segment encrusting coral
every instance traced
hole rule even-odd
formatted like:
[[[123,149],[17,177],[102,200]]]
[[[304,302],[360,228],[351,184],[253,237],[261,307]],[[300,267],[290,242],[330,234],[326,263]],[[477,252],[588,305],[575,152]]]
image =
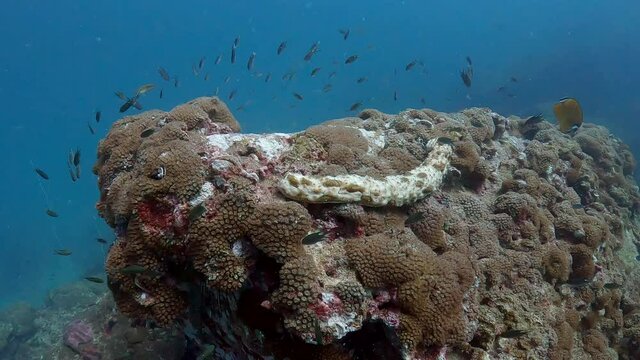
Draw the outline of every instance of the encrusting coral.
[[[640,352],[640,271],[638,264],[640,195],[632,176],[636,164],[627,147],[600,126],[586,124],[573,135],[563,134],[548,122],[527,123],[516,117],[505,118],[487,109],[475,108],[449,114],[427,109],[409,109],[395,115],[368,109],[354,117],[330,121],[295,134],[239,134],[240,126],[223,102],[216,98],[198,98],[168,112],[151,111],[118,120],[99,147],[95,167],[101,196],[97,209],[118,236],[105,261],[109,287],[121,312],[141,323],[180,328],[199,344],[212,344],[220,357],[251,359],[317,358],[398,359],[464,358],[601,359],[616,353],[619,359],[634,359]]]

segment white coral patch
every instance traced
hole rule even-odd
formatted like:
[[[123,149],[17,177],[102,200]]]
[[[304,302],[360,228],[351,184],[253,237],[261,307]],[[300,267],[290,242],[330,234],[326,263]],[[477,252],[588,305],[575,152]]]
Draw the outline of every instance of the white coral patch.
[[[269,160],[277,159],[287,148],[287,141],[291,135],[283,133],[274,133],[272,134],[215,134],[207,137],[209,145],[216,147],[225,152],[235,143],[240,142],[254,148],[264,155]]]
[[[367,140],[369,145],[368,152],[369,155],[375,155],[381,151],[384,147],[386,142],[385,137],[383,132],[379,131],[371,131],[361,128],[357,128],[361,133]]]
[[[213,196],[214,194],[215,189],[212,183],[207,181],[208,182],[205,182],[196,196],[189,201],[189,205],[192,206],[202,203]]]
[[[331,332],[334,335],[335,339],[339,339],[345,336],[347,333],[358,330],[360,324],[356,321],[356,317],[355,313],[344,313],[340,314],[334,314],[327,319],[326,326]]]

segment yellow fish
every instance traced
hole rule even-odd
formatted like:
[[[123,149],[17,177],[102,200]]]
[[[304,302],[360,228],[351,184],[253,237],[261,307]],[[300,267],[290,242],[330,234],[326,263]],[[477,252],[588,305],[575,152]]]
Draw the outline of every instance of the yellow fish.
[[[558,121],[560,132],[566,133],[574,127],[580,127],[583,122],[583,113],[580,105],[576,99],[572,98],[563,98],[557,103],[553,106],[554,113]]]

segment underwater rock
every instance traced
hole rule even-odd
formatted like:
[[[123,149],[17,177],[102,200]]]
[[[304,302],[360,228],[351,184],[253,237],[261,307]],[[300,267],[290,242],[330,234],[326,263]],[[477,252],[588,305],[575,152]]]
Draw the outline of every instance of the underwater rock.
[[[66,309],[75,307],[84,308],[90,305],[95,304],[98,299],[98,290],[85,282],[76,282],[53,289],[49,292],[47,301],[51,307],[59,309]]]
[[[85,360],[96,360],[102,358],[95,344],[93,343],[94,339],[94,333],[91,325],[81,320],[74,320],[65,327],[63,337],[63,343],[79,355]]]
[[[14,329],[12,324],[10,323],[4,322],[0,322],[0,355],[10,341]]]
[[[626,146],[601,127],[586,124],[569,136],[544,121],[532,129],[517,117],[506,118],[487,109],[475,108],[452,114],[412,109],[393,115],[365,109],[358,117],[333,120],[294,134],[244,134],[228,108],[218,98],[199,98],[168,112],[152,111],[119,119],[99,146],[94,172],[99,176],[100,201],[97,206],[101,216],[115,229],[118,236],[107,257],[108,284],[120,312],[138,323],[164,328],[179,327],[196,354],[211,353],[217,358],[274,359],[339,358],[425,358],[452,356],[471,358],[598,358],[608,356],[615,346],[621,359],[632,359],[639,349],[618,330],[638,315],[623,306],[638,303],[640,283],[624,274],[638,267],[632,260],[639,247],[637,213],[640,197],[632,175],[635,163]],[[131,348],[147,341],[145,331],[113,327]]]
[[[26,303],[19,302],[9,307],[0,313],[0,322],[6,323],[10,324],[13,329],[12,336],[19,338],[30,336],[36,329],[35,321],[37,314],[36,310],[30,305]]]

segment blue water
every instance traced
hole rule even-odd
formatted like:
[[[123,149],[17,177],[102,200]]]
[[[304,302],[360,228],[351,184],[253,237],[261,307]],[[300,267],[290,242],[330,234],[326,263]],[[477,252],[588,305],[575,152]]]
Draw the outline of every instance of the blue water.
[[[41,305],[49,289],[101,270],[106,249],[95,241],[96,237],[113,238],[112,231],[97,217],[94,205],[98,197],[96,179],[90,172],[98,142],[117,118],[121,101],[112,94],[119,89],[131,95],[140,84],[155,83],[158,88],[140,100],[146,109],[168,109],[195,97],[218,93],[225,99],[234,88],[238,95],[229,103],[232,110],[244,104],[244,111],[234,111],[246,132],[295,131],[322,120],[354,114],[346,111],[355,101],[391,113],[410,107],[429,107],[446,112],[473,106],[490,107],[503,114],[529,115],[549,111],[550,104],[568,95],[580,99],[588,121],[605,125],[631,145],[636,154],[640,154],[640,138],[637,121],[640,110],[640,46],[639,2],[582,0],[481,1],[333,1],[148,1],[50,1],[4,0],[0,14],[0,100],[2,115],[0,123],[1,168],[0,185],[0,307],[20,299]],[[83,176],[76,184],[69,180],[65,160],[70,148],[81,148]],[[465,88],[458,75],[467,55],[472,58],[475,73],[471,89]],[[181,80],[178,88],[161,80],[156,70],[160,65]],[[237,63],[229,64],[230,44],[240,35]],[[309,63],[302,60],[307,50],[317,40],[321,49]],[[191,69],[203,55],[207,57],[202,73],[196,78]],[[253,74],[245,68],[249,53],[257,52]],[[55,248],[68,248],[74,252],[69,258],[52,255]],[[32,168],[44,168],[52,179],[40,180]],[[406,72],[404,66],[416,58],[425,64]],[[282,55],[276,56],[277,44],[286,40],[288,45]],[[288,85],[281,78],[288,71],[298,72]],[[55,219],[44,214],[49,206],[61,215]],[[343,60],[356,53],[360,59],[347,66]],[[349,28],[351,34],[345,42],[338,30]],[[269,84],[255,73],[273,73]],[[93,113],[102,110],[102,121],[96,125]],[[308,75],[314,67],[322,67],[316,78]],[[330,93],[320,91],[328,82],[334,86]],[[219,53],[224,55],[221,65],[212,64]],[[302,102],[292,97],[293,91],[305,96]],[[96,136],[89,133],[87,121],[96,129]],[[367,77],[369,81],[357,85],[356,78]],[[327,78],[331,71],[338,72],[333,80]],[[162,87],[164,99],[157,97]],[[228,85],[222,80],[231,75]],[[506,84],[504,92],[495,91]]]

